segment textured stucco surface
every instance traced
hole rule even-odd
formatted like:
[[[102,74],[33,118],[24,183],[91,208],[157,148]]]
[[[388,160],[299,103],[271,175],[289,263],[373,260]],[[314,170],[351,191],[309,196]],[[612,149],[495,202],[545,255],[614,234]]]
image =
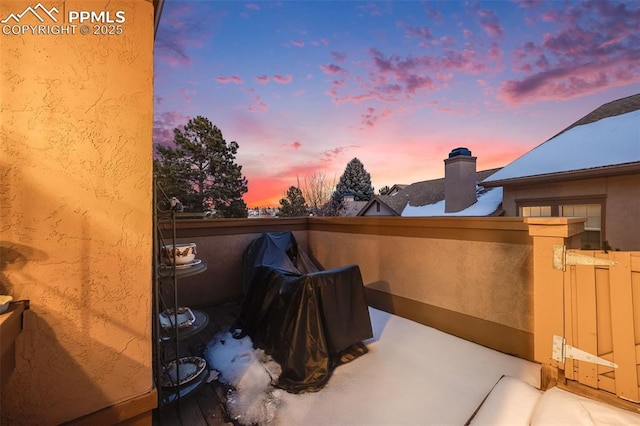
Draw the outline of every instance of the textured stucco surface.
[[[532,247],[528,245],[446,239],[321,232],[309,231],[309,244],[312,253],[326,269],[353,263],[360,266],[365,285],[377,290],[529,332],[533,329],[532,309],[533,303]]]
[[[17,343],[17,366],[2,394],[0,424],[58,424],[152,390],[151,345],[152,173],[153,7],[150,1],[95,1],[42,2],[63,10],[126,11],[122,35],[0,35],[0,141],[0,291],[31,302],[31,309],[24,315],[24,331]],[[0,18],[21,11],[34,2],[0,2]]]

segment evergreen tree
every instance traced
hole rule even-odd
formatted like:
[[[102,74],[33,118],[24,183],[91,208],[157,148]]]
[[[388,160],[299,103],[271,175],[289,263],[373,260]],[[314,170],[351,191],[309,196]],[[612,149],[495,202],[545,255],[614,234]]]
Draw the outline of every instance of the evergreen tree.
[[[279,212],[277,215],[281,217],[289,217],[308,216],[308,208],[302,192],[298,187],[291,186],[288,190],[285,198],[281,198]]]
[[[242,167],[234,163],[239,145],[234,141],[228,143],[224,140],[221,130],[215,126],[205,117],[199,116],[192,119],[184,126],[184,130],[174,129],[174,138],[175,148],[160,146],[155,147],[159,157],[154,163],[156,178],[165,183],[164,190],[168,196],[175,196],[185,206],[185,210],[198,211],[213,209],[216,217],[247,217],[248,211],[242,195],[247,192],[247,181],[241,172]]]
[[[371,179],[370,175],[365,169],[361,161],[357,158],[353,158],[347,165],[343,174],[340,178],[335,190],[331,197],[331,209],[334,215],[342,202],[345,193],[350,192],[354,197],[354,201],[370,201],[374,194],[374,189],[371,183]]]
[[[386,195],[390,192],[391,188],[390,190],[389,186],[384,186],[384,187],[379,189],[379,195]]]

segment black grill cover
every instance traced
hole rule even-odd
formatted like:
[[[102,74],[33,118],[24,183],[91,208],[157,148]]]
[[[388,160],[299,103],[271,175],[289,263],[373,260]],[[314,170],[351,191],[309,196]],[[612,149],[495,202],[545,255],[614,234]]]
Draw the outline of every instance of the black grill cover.
[[[373,336],[360,270],[356,264],[323,271],[299,248],[292,232],[264,233],[249,244],[245,251],[243,261],[243,288],[246,294],[238,323],[240,336],[249,335],[255,346],[263,349],[281,365],[282,371],[277,385],[290,392],[317,391],[326,384],[334,368],[367,352],[362,341]]]

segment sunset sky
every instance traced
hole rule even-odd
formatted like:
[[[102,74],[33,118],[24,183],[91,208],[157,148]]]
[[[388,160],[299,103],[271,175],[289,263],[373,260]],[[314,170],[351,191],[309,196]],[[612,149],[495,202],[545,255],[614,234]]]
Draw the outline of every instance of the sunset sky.
[[[449,1],[431,2],[409,1],[364,2],[352,1],[166,1],[155,41],[155,144],[171,144],[174,128],[201,114],[221,129],[227,142],[235,141],[240,145],[236,160],[249,182],[244,199],[249,207],[276,206],[289,187],[318,171],[337,181],[351,158],[358,157],[371,175],[376,194],[381,187],[444,177],[444,160],[452,149],[464,145],[477,157],[478,170],[504,166],[602,104],[640,92],[640,1]]]

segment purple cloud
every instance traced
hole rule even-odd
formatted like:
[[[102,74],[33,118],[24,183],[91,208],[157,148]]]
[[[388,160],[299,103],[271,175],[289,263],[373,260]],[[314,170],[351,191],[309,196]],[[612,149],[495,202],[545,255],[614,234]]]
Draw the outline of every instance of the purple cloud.
[[[332,51],[331,54],[335,61],[341,63],[339,62],[344,62],[346,59],[346,54],[342,52]]]
[[[326,74],[333,75],[341,74],[345,74],[347,73],[345,69],[335,64],[330,64],[326,65],[320,65],[321,70]]]
[[[243,83],[243,79],[241,77],[237,76],[233,75],[235,76],[224,76],[216,77],[215,80],[220,83],[223,84],[227,84],[232,83],[237,84],[241,84]]]
[[[371,99],[387,103],[395,102],[401,97],[410,98],[449,86],[454,79],[454,73],[462,73],[474,75],[484,72],[495,73],[503,69],[503,52],[497,43],[490,43],[486,51],[478,52],[470,41],[461,51],[443,47],[439,55],[408,56],[386,55],[376,48],[369,48],[370,62],[363,65],[368,68],[368,78],[357,77],[356,84],[347,86],[347,77],[351,72],[340,73],[346,78],[334,81],[327,93],[335,103],[351,102],[356,103]],[[342,69],[334,66],[323,66],[323,71],[328,74],[338,74]],[[371,122],[365,117],[364,123]],[[454,42],[445,38],[449,43]]]
[[[186,124],[191,117],[175,111],[168,111],[166,112],[155,115],[153,131],[153,141],[154,145],[173,146],[174,134],[174,128],[180,128]]]
[[[274,81],[281,84],[287,84],[292,82],[293,81],[293,77],[289,74],[285,75],[276,74],[273,78]]]
[[[524,43],[513,51],[512,69],[528,73],[525,77],[504,82],[500,88],[499,97],[508,103],[513,105],[538,99],[567,99],[604,90],[608,88],[629,84],[640,78],[640,35],[637,30],[640,26],[640,6],[633,7],[628,3],[598,2],[571,2],[562,15],[553,15],[558,27],[556,31],[547,32],[541,40]]]
[[[154,58],[157,62],[166,63],[174,67],[190,66],[192,62],[191,57],[188,52],[189,49],[202,46],[206,38],[210,37],[211,27],[211,21],[216,21],[206,14],[201,14],[193,13],[192,7],[187,3],[183,3],[163,13],[162,20],[162,25],[159,26],[158,33],[154,43]]]
[[[342,153],[347,151],[350,147],[337,147],[332,149],[323,151],[321,154],[321,157],[322,161],[331,161],[337,157],[339,157]]]
[[[431,31],[429,27],[413,27],[405,24],[400,21],[397,25],[405,30],[405,34],[409,36],[421,39],[427,40],[431,40],[433,37]]]
[[[269,81],[269,77],[265,75],[260,75],[262,76],[256,76],[255,78],[256,82],[260,83],[261,84],[267,84]]]
[[[496,38],[500,38],[504,36],[504,31],[499,22],[497,15],[493,11],[487,10],[479,10],[477,13],[479,23],[489,37]]]
[[[247,107],[247,111],[253,113],[264,113],[268,111],[269,110],[268,105],[264,102],[262,101],[262,97],[259,95],[255,95],[250,106]]]
[[[369,107],[366,112],[362,114],[361,119],[361,123],[365,126],[370,128],[375,127],[376,123],[381,119],[387,118],[392,115],[392,110],[388,108],[383,109],[382,112],[378,112],[375,108]]]
[[[289,144],[282,144],[281,147],[288,147],[292,148],[296,150],[298,150],[302,145],[299,141],[295,141]]]

